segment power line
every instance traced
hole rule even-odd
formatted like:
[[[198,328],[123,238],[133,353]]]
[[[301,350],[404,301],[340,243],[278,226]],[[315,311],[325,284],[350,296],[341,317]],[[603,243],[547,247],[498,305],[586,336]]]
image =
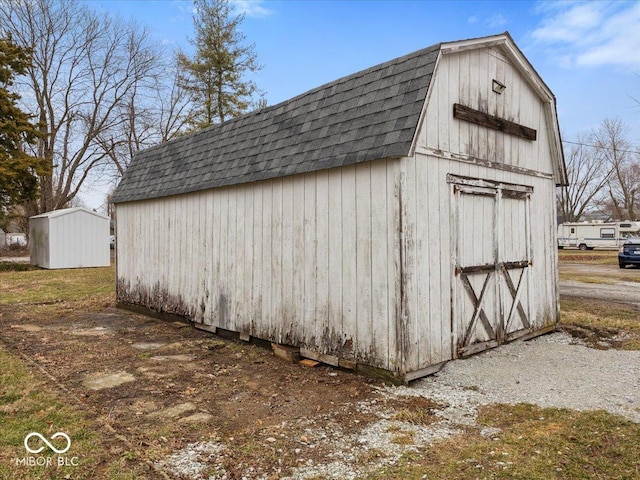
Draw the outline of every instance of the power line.
[[[562,140],[562,143],[566,143],[576,145],[593,148],[603,148],[603,146],[582,143],[580,142],[575,142],[566,140]],[[640,151],[640,147],[632,146],[632,148],[636,148],[638,150],[628,150],[616,149],[616,151],[623,153],[628,153],[632,154],[639,153]]]

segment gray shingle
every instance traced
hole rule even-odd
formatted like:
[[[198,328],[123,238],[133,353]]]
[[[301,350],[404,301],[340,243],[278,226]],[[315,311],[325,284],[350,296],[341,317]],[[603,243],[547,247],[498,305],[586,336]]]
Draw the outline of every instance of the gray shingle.
[[[353,74],[312,90],[275,106],[271,106],[139,152],[134,157],[113,197],[114,204],[166,196],[314,171],[389,157],[398,157],[408,155],[440,48],[439,44]]]

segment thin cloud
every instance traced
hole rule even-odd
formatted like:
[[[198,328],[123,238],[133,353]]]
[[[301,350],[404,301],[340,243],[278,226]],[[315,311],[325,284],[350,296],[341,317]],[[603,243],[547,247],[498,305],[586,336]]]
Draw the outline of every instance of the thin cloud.
[[[235,7],[239,11],[243,13],[249,17],[254,17],[261,18],[269,16],[273,12],[265,7],[263,0],[231,0],[231,2]]]
[[[500,27],[506,24],[507,23],[507,19],[500,13],[496,13],[488,17],[484,22],[485,26],[492,28]]]
[[[636,68],[640,67],[640,2],[600,2],[584,3],[546,2],[541,4],[538,10],[544,17],[540,25],[530,34],[537,43],[548,46],[563,66],[572,67],[578,66],[591,67],[610,65]]]

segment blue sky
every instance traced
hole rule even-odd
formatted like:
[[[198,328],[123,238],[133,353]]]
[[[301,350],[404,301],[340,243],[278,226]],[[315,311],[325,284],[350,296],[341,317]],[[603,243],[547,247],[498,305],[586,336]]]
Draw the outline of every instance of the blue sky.
[[[259,60],[264,67],[253,79],[265,91],[268,104],[274,104],[340,77],[442,41],[452,41],[489,35],[509,31],[518,45],[557,97],[559,121],[564,140],[575,140],[578,134],[597,127],[605,118],[619,118],[628,125],[631,145],[640,145],[640,105],[631,98],[640,99],[640,2],[614,1],[581,2],[483,1],[292,1],[234,0],[236,9],[247,14],[241,29],[250,43],[254,43]],[[192,4],[190,0],[88,0],[89,4],[147,27],[158,42],[166,46],[168,54],[178,48],[189,51],[188,39],[193,37]]]

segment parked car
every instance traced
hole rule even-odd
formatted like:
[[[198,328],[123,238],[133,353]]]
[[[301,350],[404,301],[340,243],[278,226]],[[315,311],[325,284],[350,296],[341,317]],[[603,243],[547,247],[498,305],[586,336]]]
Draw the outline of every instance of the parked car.
[[[618,255],[619,267],[624,268],[628,265],[636,265],[640,266],[640,237],[634,237],[632,238],[628,238],[623,245],[620,246]]]

